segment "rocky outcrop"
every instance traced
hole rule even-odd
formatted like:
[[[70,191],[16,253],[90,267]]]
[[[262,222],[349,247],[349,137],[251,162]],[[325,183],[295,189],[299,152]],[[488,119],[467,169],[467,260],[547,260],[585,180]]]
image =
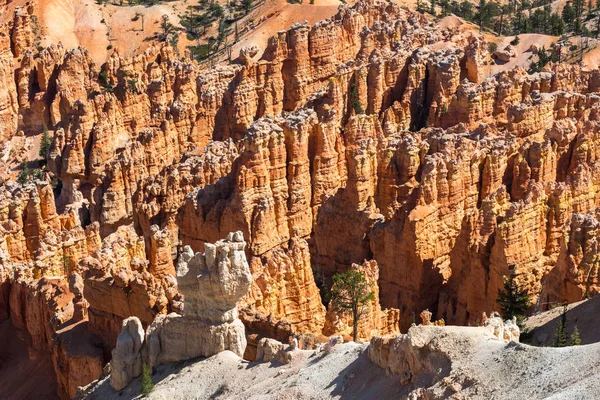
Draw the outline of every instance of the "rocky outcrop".
[[[59,277],[49,278],[33,279],[28,268],[14,267],[14,280],[10,288],[10,316],[12,324],[23,333],[31,353],[50,353],[58,383],[58,393],[61,398],[74,398],[79,386],[83,386],[99,377],[102,372],[105,361],[100,339],[89,332],[87,328],[87,321],[79,319],[77,302],[85,301],[77,290],[73,293],[70,288],[77,288],[77,282],[70,286],[67,281]]]
[[[228,336],[228,346],[242,353],[241,325],[235,317],[236,301],[243,307],[251,354],[263,337],[273,336],[282,342],[293,335],[345,332],[348,322],[335,316],[327,317],[320,295],[331,283],[331,275],[361,265],[378,295],[362,328],[363,337],[394,332],[397,319],[403,332],[420,311],[429,309],[433,320],[464,324],[477,322],[484,311],[497,310],[497,293],[512,264],[537,307],[556,301],[573,301],[600,291],[595,266],[595,211],[598,206],[600,74],[571,65],[549,64],[538,74],[515,68],[489,76],[491,60],[485,38],[472,30],[438,26],[433,19],[384,1],[368,0],[341,6],[337,15],[312,27],[301,22],[271,38],[260,60],[250,59],[255,50],[248,48],[236,62],[211,68],[177,57],[170,45],[150,46],[144,53],[128,58],[115,51],[103,65],[97,66],[84,48],[67,49],[59,43],[42,49],[32,46],[30,12],[21,8],[10,28],[0,28],[0,140],[23,143],[31,156],[45,124],[53,136],[47,171],[36,183],[17,183],[18,165],[26,153],[3,152],[0,197],[0,319],[8,308],[22,315],[21,273],[33,282],[62,281],[50,299],[68,296],[69,318],[102,337],[106,357],[118,341],[124,319],[136,316],[145,330],[154,323],[153,361],[185,357],[189,330],[182,327],[190,311],[194,330]],[[212,244],[238,230],[247,240],[245,254],[253,279],[247,292],[230,286],[231,294],[209,303],[197,296],[196,278],[179,287],[194,305],[185,310],[177,285],[175,260],[213,275]],[[18,329],[33,329],[31,335],[40,345],[57,332],[43,329],[56,312],[31,313],[32,327],[21,317]],[[209,340],[196,342],[188,353],[206,354],[224,346]],[[178,336],[176,349],[156,347],[162,337]],[[241,258],[240,243],[233,239],[221,245]],[[17,284],[9,283],[16,265],[26,265],[16,278]],[[215,283],[205,282],[208,291],[220,293]],[[212,307],[211,314],[197,313],[200,307]],[[13,65],[16,48],[22,61]],[[32,294],[48,285],[32,286]]]
[[[111,386],[116,390],[122,390],[132,378],[140,375],[143,361],[151,368],[160,365],[200,357],[207,357],[226,350],[231,351],[241,357],[244,353],[246,346],[244,326],[238,317],[237,302],[249,289],[252,279],[244,251],[246,244],[240,231],[228,235],[226,239],[213,244],[205,244],[206,252],[194,254],[190,247],[186,247],[180,256],[177,265],[177,279],[179,291],[186,297],[182,315],[174,314],[157,316],[144,334],[142,324],[139,319],[134,317],[124,320],[111,363],[114,373],[111,377]]]
[[[202,356],[206,357],[228,349],[240,356],[244,354],[246,343],[244,327],[238,316],[237,301],[246,294],[252,281],[250,270],[244,251],[246,244],[240,231],[228,235],[227,239],[219,241],[214,244],[205,244],[205,253],[193,253],[188,246],[180,256],[177,266],[177,279],[179,291],[186,297],[182,316],[174,314],[157,318],[149,328],[147,335],[149,358],[149,366],[153,366]]]
[[[477,368],[481,369],[481,360],[477,365],[465,366],[473,359],[488,360],[491,354],[495,354],[494,363],[510,362],[497,355],[504,349],[527,351],[527,347],[514,342],[506,346],[501,331],[499,338],[491,325],[486,327],[426,326],[414,326],[409,329],[407,334],[391,337],[373,337],[368,348],[368,355],[371,361],[384,369],[387,375],[392,375],[409,393],[406,397],[427,398],[461,396],[472,396],[468,389],[478,386],[484,389],[489,382],[484,374],[478,373]],[[488,321],[502,330],[504,325],[500,317],[491,317]],[[506,326],[509,330],[513,323],[507,320]]]
[[[18,119],[18,110],[17,93],[14,78],[14,73],[13,54],[11,53],[10,38],[7,32],[7,27],[0,25],[0,140],[4,147],[15,133],[16,135]],[[0,153],[4,154],[5,151],[11,151],[8,149],[0,148]]]
[[[90,256],[82,260],[80,264],[84,278],[84,296],[88,303],[89,329],[103,338],[107,350],[113,348],[121,331],[122,320],[135,315],[146,327],[152,323],[156,315],[181,310],[183,298],[177,290],[177,283],[174,275],[153,275],[151,262],[146,254],[144,239],[137,235],[132,227],[120,227],[118,231],[103,240],[101,248]],[[159,252],[170,251],[169,247],[165,250],[159,250],[160,246],[153,249]]]
[[[126,387],[131,380],[136,377],[141,375],[142,371],[142,356],[141,352],[145,337],[145,333],[140,320],[136,317],[131,317],[123,320],[122,331],[118,337],[116,346],[112,351],[110,383],[115,390],[121,390]]]
[[[320,292],[316,285],[311,267],[310,249],[306,240],[294,237],[289,243],[289,247],[275,250],[267,253],[261,257],[253,257],[250,263],[253,280],[250,290],[247,296],[241,300],[242,305],[256,312],[268,315],[275,321],[280,321],[289,323],[295,333],[303,333],[320,332],[325,322],[325,309],[321,301]]]
[[[499,340],[503,340],[509,342],[513,341],[515,342],[519,342],[520,336],[520,329],[517,323],[516,316],[511,320],[503,321],[501,317],[498,312],[493,312],[488,319],[485,314],[483,315],[484,321],[483,326],[489,329],[495,338]]]

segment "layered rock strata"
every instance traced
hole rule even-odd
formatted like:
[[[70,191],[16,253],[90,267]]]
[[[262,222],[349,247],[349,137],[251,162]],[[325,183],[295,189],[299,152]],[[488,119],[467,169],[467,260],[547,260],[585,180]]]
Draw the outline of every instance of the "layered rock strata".
[[[0,137],[6,148],[0,149],[0,260],[0,319],[21,306],[18,285],[10,285],[9,272],[23,264],[31,280],[61,279],[77,271],[83,279],[83,295],[72,293],[73,319],[86,322],[90,331],[101,334],[107,358],[117,341],[123,319],[136,315],[145,329],[157,318],[182,309],[183,299],[177,294],[174,262],[187,244],[196,253],[230,233],[241,230],[248,243],[246,254],[255,281],[239,304],[248,308],[246,323],[254,329],[253,346],[266,335],[321,333],[327,319],[319,289],[327,289],[333,274],[372,259],[378,264],[379,307],[398,309],[402,332],[424,308],[450,324],[478,322],[482,312],[497,309],[496,297],[511,264],[539,309],[547,303],[578,300],[598,292],[595,215],[600,203],[598,192],[598,119],[600,72],[566,64],[549,64],[538,74],[515,68],[490,76],[486,40],[475,32],[437,25],[431,18],[386,2],[371,0],[341,6],[337,15],[312,27],[301,23],[272,37],[258,61],[247,50],[237,62],[208,69],[177,57],[169,45],[152,46],[142,54],[127,59],[115,51],[103,66],[95,65],[85,48],[67,49],[59,43],[39,50],[34,44],[29,9],[19,9],[12,24],[0,27]],[[53,138],[46,173],[35,183],[17,184],[18,165],[31,147],[46,125]],[[363,332],[386,331],[379,318],[369,318]],[[45,332],[48,319],[33,332]]]

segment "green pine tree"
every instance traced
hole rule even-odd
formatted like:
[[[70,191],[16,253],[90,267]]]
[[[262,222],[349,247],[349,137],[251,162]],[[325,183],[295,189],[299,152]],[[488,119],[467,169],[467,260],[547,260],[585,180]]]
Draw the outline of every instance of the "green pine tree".
[[[567,304],[565,303],[563,308],[563,312],[555,333],[555,339],[553,343],[553,347],[567,347],[566,320]]]
[[[44,123],[43,128],[43,132],[40,144],[39,156],[40,156],[46,163],[49,158],[52,141],[52,137],[50,136],[46,125]]]
[[[581,341],[579,333],[577,328],[576,326],[572,334],[571,335],[569,343],[570,346],[576,346],[581,345]]]
[[[365,112],[362,104],[360,100],[358,90],[355,84],[353,83],[352,82],[350,89],[351,105],[354,110],[356,114],[364,114]]]
[[[521,289],[517,283],[517,277],[520,275],[516,273],[514,265],[509,266],[510,274],[504,277],[504,287],[498,291],[498,297],[497,302],[500,307],[502,315],[505,319],[511,319],[516,316],[518,325],[521,327],[527,310],[530,307],[531,303],[528,293],[525,289]]]
[[[150,372],[148,366],[144,363],[142,366],[142,372],[140,384],[141,388],[141,393],[143,396],[147,396],[151,393],[154,388],[154,384],[150,375]]]
[[[359,271],[351,269],[343,273],[333,274],[333,284],[331,290],[331,303],[336,311],[341,312],[351,312],[353,320],[353,339],[356,343],[358,335],[358,323],[361,317],[366,310],[367,304],[374,299],[374,294],[370,289],[369,285],[363,273]]]

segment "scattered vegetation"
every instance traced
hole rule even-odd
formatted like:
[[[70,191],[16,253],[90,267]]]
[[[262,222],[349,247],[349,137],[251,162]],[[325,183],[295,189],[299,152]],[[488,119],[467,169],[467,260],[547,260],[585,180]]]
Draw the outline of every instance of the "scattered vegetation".
[[[572,346],[576,346],[581,345],[581,341],[577,326],[576,328],[575,326],[573,333],[571,335],[569,345]]]
[[[527,309],[530,307],[531,303],[529,296],[526,290],[518,286],[517,279],[519,275],[516,273],[514,265],[509,265],[509,275],[504,277],[504,283],[503,288],[498,291],[498,295],[497,302],[500,307],[502,315],[506,319],[512,319],[514,316],[517,320],[517,324],[522,328]]]
[[[152,391],[154,388],[154,384],[150,375],[150,373],[149,368],[145,362],[142,366],[142,373],[140,381],[141,394],[144,396],[148,396]]]
[[[358,91],[356,85],[352,83],[350,88],[351,104],[352,108],[353,108],[356,114],[364,114],[365,112],[359,97]]]
[[[40,143],[39,156],[43,161],[46,164],[50,156],[50,152],[52,143],[52,138],[49,134],[49,132],[46,125],[44,123],[43,127],[43,131]]]
[[[68,276],[71,269],[71,266],[70,261],[66,254],[65,254],[63,249],[62,259],[63,265],[63,269],[66,276]]]
[[[565,303],[563,307],[563,312],[555,333],[555,338],[553,344],[554,347],[567,347],[566,320],[567,304]]]
[[[574,346],[581,345],[581,341],[579,333],[576,325],[569,339],[567,337],[567,320],[566,316],[568,309],[568,304],[564,302],[563,307],[563,311],[557,327],[555,333],[555,338],[553,342],[553,347],[559,347]]]
[[[358,322],[366,309],[366,305],[374,299],[374,293],[371,291],[363,273],[355,270],[349,270],[345,272],[333,275],[333,284],[331,290],[331,303],[333,307],[337,312],[344,313],[351,312],[353,320],[353,339],[356,343],[358,332]]]
[[[564,37],[560,40],[568,43],[567,36],[583,36],[582,43],[579,49],[572,49],[570,57],[581,56],[582,52],[589,47],[588,37],[600,37],[600,3],[587,2],[583,0],[571,0],[567,2],[561,12],[552,10],[552,0],[511,0],[504,2],[497,0],[479,0],[479,4],[475,7],[469,0],[430,0],[429,4],[422,0],[418,0],[417,9],[422,12],[426,12],[435,16],[444,17],[450,14],[455,14],[479,26],[480,30],[495,33],[501,36],[516,36],[510,44],[517,45],[520,40],[518,35],[528,33],[535,33]],[[535,65],[533,72],[538,70],[539,65]],[[573,54],[576,50],[581,54]]]
[[[23,161],[21,165],[21,171],[18,176],[17,182],[23,185],[36,180],[42,179],[42,170],[38,169],[30,168],[27,162]]]
[[[108,72],[107,71],[103,69],[99,74],[98,76],[98,80],[101,86],[108,92],[112,93],[114,89],[114,88],[111,82],[109,82]]]
[[[224,51],[228,51],[234,42],[228,42],[229,35],[233,33],[235,42],[239,39],[240,31],[239,20],[248,15],[257,5],[265,0],[232,0],[223,5],[207,0],[200,0],[197,5],[189,6],[185,14],[180,16],[180,22],[186,33],[188,40],[193,41],[197,43],[188,47],[191,57],[199,61],[207,60]],[[216,33],[206,38],[207,30],[216,25]],[[246,22],[252,24],[254,20],[250,19]]]
[[[544,46],[542,48],[538,50],[538,59],[537,61],[533,61],[530,65],[530,70],[533,72],[540,72],[547,63],[551,61],[551,52],[546,50]]]
[[[133,79],[129,79],[127,82],[130,91],[135,94],[139,94],[137,87],[137,80]]]

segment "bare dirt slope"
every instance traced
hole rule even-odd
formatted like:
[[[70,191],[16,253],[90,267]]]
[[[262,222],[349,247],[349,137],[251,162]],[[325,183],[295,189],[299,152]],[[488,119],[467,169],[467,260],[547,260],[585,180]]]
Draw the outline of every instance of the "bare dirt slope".
[[[160,366],[153,377],[156,387],[149,397],[155,399],[328,399],[388,399],[409,398],[411,392],[419,398],[426,394],[435,398],[446,398],[455,393],[461,398],[478,399],[544,399],[592,399],[600,397],[600,344],[565,348],[542,348],[491,339],[484,328],[454,327],[416,327],[408,334],[420,336],[416,341],[429,341],[420,353],[419,365],[425,365],[439,374],[421,373],[416,370],[409,372],[413,383],[401,385],[399,376],[386,376],[385,371],[370,361],[367,355],[367,345],[351,343],[337,346],[330,355],[314,355],[309,351],[302,351],[290,365],[245,362],[230,352],[224,352],[205,360]],[[133,399],[139,394],[139,385],[136,380],[120,393],[113,392],[106,379],[97,384],[88,399]]]
[[[587,344],[600,342],[600,331],[597,318],[600,312],[600,297],[598,295],[588,300],[584,300],[576,303],[569,304],[566,315],[566,332],[570,336],[576,327],[579,332],[582,344]],[[526,327],[531,329],[531,343],[535,345],[550,346],[555,338],[555,333],[563,312],[563,307],[559,306],[548,311],[532,316],[526,320]]]
[[[289,3],[285,0],[267,0],[260,14],[270,17],[265,22],[260,25],[254,30],[241,37],[240,41],[233,47],[232,57],[236,58],[241,48],[253,46],[257,46],[262,51],[257,55],[257,59],[266,47],[269,38],[281,30],[286,30],[295,23],[305,21],[312,25],[317,22],[331,17],[336,14],[339,6],[341,2],[337,0],[314,0],[313,5],[307,1],[300,4],[293,4]]]

